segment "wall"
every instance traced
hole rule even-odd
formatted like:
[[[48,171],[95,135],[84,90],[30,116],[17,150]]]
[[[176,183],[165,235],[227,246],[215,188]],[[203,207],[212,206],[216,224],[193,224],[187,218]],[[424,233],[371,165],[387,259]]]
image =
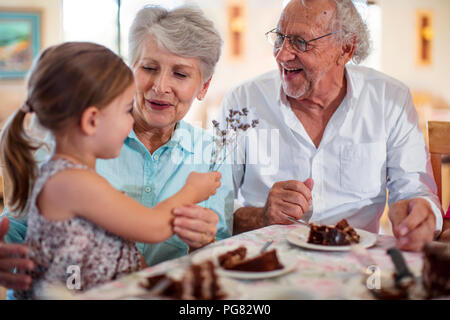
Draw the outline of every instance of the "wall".
[[[256,76],[269,70],[275,69],[276,65],[272,53],[272,49],[265,36],[265,32],[270,30],[276,27],[282,8],[282,0],[248,0],[246,6],[246,31],[244,36],[245,52],[242,58],[238,60],[230,59],[228,52],[227,24],[226,9],[227,1],[195,0],[188,0],[185,2],[193,2],[198,4],[205,13],[208,18],[212,19],[224,39],[224,43],[222,55],[217,65],[215,73],[208,93],[204,102],[196,102],[192,107],[186,119],[199,125],[205,126],[209,124],[219,107],[224,94],[234,86],[241,82]]]
[[[382,10],[382,37],[381,70],[403,81],[414,91],[428,91],[436,96],[441,97],[450,105],[450,60],[447,55],[450,50],[450,0],[377,0]],[[205,120],[205,108],[209,109],[209,117],[214,114],[219,105],[224,93],[230,89],[233,85],[276,67],[270,48],[265,39],[264,32],[275,26],[281,12],[282,0],[247,0],[247,31],[245,35],[246,53],[240,61],[231,61],[227,55],[226,13],[226,0],[217,1],[205,0],[185,0],[197,3],[216,24],[225,41],[223,54],[218,64],[209,93],[205,102],[194,105],[188,117],[194,121]],[[37,8],[43,11],[42,47],[46,47],[62,41],[61,0],[1,0],[0,7],[29,8]],[[417,66],[415,57],[416,49],[416,20],[415,13],[416,9],[434,9],[435,16],[434,64],[427,68]],[[18,107],[25,96],[24,80],[1,80],[0,85],[0,123],[13,110]]]
[[[450,107],[450,61],[449,57],[450,47],[450,1],[446,0],[377,0],[382,10],[382,70],[392,76],[399,79],[408,85],[412,90],[429,92],[438,97],[442,97]],[[419,67],[416,62],[417,43],[416,36],[416,13],[417,9],[430,9],[434,11],[434,30],[435,34],[434,43],[433,65],[429,67]]]
[[[440,100],[432,106],[450,106],[450,60],[448,56],[450,49],[450,0],[378,0],[381,9],[382,23],[380,50],[380,70],[398,79],[408,85],[414,93],[426,92],[425,96],[420,95],[421,100],[430,100],[429,95]],[[225,40],[223,54],[218,64],[206,101],[194,104],[186,119],[201,126],[207,125],[218,109],[223,96],[232,86],[266,71],[276,67],[270,47],[265,40],[264,33],[276,25],[282,8],[282,0],[247,0],[247,12],[246,53],[240,61],[233,61],[227,56],[226,11],[226,0],[221,1],[199,0],[187,0],[186,2],[196,2],[214,22]],[[419,67],[416,62],[417,41],[416,36],[416,9],[433,9],[435,14],[434,19],[435,32],[433,56],[433,65],[429,67]],[[434,118],[450,120],[450,113],[445,109],[443,118],[441,113],[432,112],[428,109],[418,111],[427,120]]]
[[[1,0],[0,7],[7,8],[39,9],[42,13],[41,20],[42,21],[41,38],[42,38],[41,47],[44,48],[59,43],[62,39],[61,4],[61,0],[42,0],[38,1],[32,0]],[[25,79],[19,80],[0,80],[0,124],[4,122],[5,118],[16,109],[18,108],[26,96],[25,83]]]

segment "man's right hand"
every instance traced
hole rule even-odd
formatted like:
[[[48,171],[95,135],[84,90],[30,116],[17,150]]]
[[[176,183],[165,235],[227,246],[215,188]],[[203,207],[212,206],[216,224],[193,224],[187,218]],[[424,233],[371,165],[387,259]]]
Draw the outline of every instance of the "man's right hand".
[[[303,182],[294,180],[278,182],[274,184],[269,192],[265,207],[263,209],[263,224],[267,226],[275,224],[293,224],[286,217],[286,215],[298,220],[309,210],[310,204],[312,198],[311,193],[314,184],[313,179],[310,178]]]
[[[8,218],[4,217],[0,222],[0,286],[15,290],[28,290],[32,280],[30,276],[20,273],[21,271],[34,269],[34,262],[26,258],[28,249],[26,246],[17,244],[7,244],[4,242],[4,238],[9,229],[9,222]],[[17,267],[18,273],[14,273],[15,268]]]

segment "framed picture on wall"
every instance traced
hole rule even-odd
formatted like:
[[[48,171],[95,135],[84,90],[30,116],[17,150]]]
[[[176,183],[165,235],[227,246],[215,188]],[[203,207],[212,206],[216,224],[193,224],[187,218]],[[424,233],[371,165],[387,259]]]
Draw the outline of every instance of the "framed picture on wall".
[[[38,11],[30,11],[22,9],[16,10],[0,8],[0,79],[23,78],[30,68],[33,60],[39,52],[41,43],[41,13]]]

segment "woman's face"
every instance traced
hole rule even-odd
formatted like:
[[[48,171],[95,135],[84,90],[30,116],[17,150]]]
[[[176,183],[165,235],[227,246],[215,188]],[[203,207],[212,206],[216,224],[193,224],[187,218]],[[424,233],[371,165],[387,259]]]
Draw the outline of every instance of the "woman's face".
[[[176,55],[163,48],[159,47],[155,38],[152,36],[143,44],[140,56],[136,63],[133,67],[137,89],[135,103],[135,110],[140,117],[152,128],[161,128],[174,127],[176,123],[185,116],[195,98],[202,99],[206,93],[209,85],[209,81],[203,83],[201,71],[198,59],[185,57]]]

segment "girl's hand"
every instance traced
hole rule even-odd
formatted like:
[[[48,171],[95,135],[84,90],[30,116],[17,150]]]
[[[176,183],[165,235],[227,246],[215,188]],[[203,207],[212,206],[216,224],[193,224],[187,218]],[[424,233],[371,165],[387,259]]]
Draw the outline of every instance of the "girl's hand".
[[[211,196],[215,194],[217,189],[219,188],[221,184],[220,180],[222,175],[218,172],[212,172],[204,173],[192,172],[188,177],[186,182],[185,187],[188,187],[193,194],[194,195],[195,203],[198,203],[207,200]]]

